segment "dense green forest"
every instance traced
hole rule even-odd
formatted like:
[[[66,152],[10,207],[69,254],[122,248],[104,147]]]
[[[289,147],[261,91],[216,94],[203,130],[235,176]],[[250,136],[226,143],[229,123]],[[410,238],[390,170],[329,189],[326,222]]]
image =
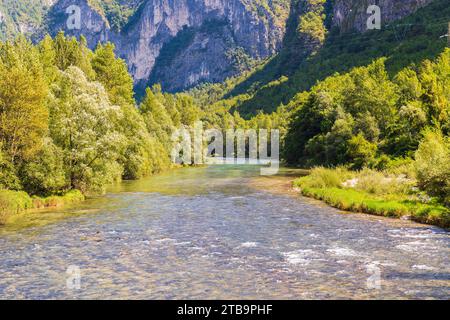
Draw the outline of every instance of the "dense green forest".
[[[170,167],[168,137],[175,126],[189,125],[200,116],[200,110],[187,95],[164,95],[156,88],[149,90],[141,105],[137,109],[133,91],[133,83],[124,61],[115,57],[113,44],[99,45],[94,52],[88,49],[83,39],[66,38],[61,32],[54,40],[48,37],[35,46],[23,37],[0,44],[0,138],[1,154],[0,189],[23,190],[31,194],[42,195],[62,194],[72,189],[77,189],[85,193],[102,191],[106,185],[123,178],[136,179]]]

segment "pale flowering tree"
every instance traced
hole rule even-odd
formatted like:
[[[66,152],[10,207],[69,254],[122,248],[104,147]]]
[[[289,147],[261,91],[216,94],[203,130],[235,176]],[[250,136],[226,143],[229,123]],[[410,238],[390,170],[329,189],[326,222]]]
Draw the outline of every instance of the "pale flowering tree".
[[[119,122],[123,115],[119,107],[111,105],[108,99],[107,94],[101,84],[88,81],[82,71],[75,67],[70,67],[65,72],[61,72],[58,84],[53,86],[50,101],[50,132],[55,144],[63,150],[64,163],[71,188],[79,189],[84,192],[91,191],[103,191],[105,185],[121,178],[122,170],[118,160],[126,145],[126,139],[119,128]]]

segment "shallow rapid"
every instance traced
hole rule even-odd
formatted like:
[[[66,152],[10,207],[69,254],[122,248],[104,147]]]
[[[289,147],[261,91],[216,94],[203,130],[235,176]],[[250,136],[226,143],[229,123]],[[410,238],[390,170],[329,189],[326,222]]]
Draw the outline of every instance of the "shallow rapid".
[[[140,181],[123,183],[110,189],[106,196],[90,200],[75,208],[33,214],[64,216],[48,224],[16,229],[0,228],[0,298],[55,299],[289,299],[429,299],[450,299],[450,234],[444,230],[411,222],[364,215],[343,213],[293,193],[288,187],[293,171],[283,171],[279,177],[260,177],[258,169],[253,167],[218,166],[206,168],[181,169]],[[80,269],[80,289],[71,287],[67,271],[70,266]]]

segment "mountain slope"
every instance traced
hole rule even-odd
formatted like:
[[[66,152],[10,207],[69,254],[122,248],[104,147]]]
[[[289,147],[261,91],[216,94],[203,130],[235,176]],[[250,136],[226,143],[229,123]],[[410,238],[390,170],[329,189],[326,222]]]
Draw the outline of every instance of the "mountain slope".
[[[126,60],[133,76],[138,93],[152,84],[161,83],[163,90],[172,92],[185,90],[203,83],[219,83],[248,71],[263,61],[277,55],[264,66],[226,93],[223,97],[233,97],[245,93],[252,97],[235,108],[245,114],[253,114],[260,110],[271,112],[281,103],[286,103],[299,91],[307,89],[317,81],[337,71],[345,71],[352,67],[369,63],[372,59],[385,55],[389,56],[388,68],[393,71],[423,58],[435,56],[445,44],[445,39],[439,40],[439,36],[446,33],[447,25],[450,16],[448,2],[444,0],[377,0],[382,12],[383,29],[365,32],[369,0],[127,0],[4,0],[0,5],[0,38],[4,40],[20,33],[32,34],[38,39],[46,32],[55,35],[60,31],[73,36],[85,36],[90,47],[94,49],[98,42],[112,41],[115,45],[118,55]],[[81,30],[67,30],[67,8],[75,4],[81,8]],[[416,14],[410,15],[426,5]]]
[[[12,37],[20,33],[27,34],[29,35],[35,33],[41,25],[44,16],[49,6],[53,4],[54,0],[2,0],[0,3],[0,40],[3,41]]]
[[[99,0],[80,0],[75,3],[82,9],[81,30],[67,30],[65,9],[75,2],[72,0],[60,0],[52,8],[48,16],[48,31],[54,35],[61,30],[65,31],[68,35],[85,36],[90,47],[94,47],[100,41],[111,41],[116,45],[119,55],[125,59],[138,87],[143,87],[156,82],[161,82],[165,90],[178,91],[191,87],[201,82],[222,81],[227,77],[237,74],[246,65],[238,65],[241,59],[248,61],[263,59],[276,53],[279,49],[284,35],[285,21],[288,15],[290,0],[257,1],[243,0],[183,0],[175,1],[163,0],[125,1],[113,3]],[[119,13],[111,14],[114,5]],[[166,52],[164,56],[160,58],[160,52]],[[126,3],[129,5],[127,9],[122,6]],[[172,57],[168,58],[168,51]]]
[[[245,93],[251,97],[234,107],[242,113],[249,116],[261,110],[269,113],[273,111],[282,103],[286,104],[299,92],[307,90],[318,81],[337,72],[345,72],[354,67],[368,65],[375,59],[381,57],[387,57],[387,70],[392,74],[413,63],[417,63],[427,58],[434,58],[446,47],[447,39],[439,37],[447,33],[450,8],[447,0],[422,1],[416,0],[406,1],[403,7],[398,3],[396,9],[392,9],[392,1],[383,1],[386,7],[395,11],[384,10],[387,19],[381,30],[375,30],[364,32],[358,31],[363,28],[362,19],[362,10],[352,9],[359,12],[361,16],[355,15],[347,20],[339,20],[335,17],[343,10],[341,4],[345,2],[348,6],[352,1],[336,0],[334,6],[328,9],[324,25],[329,29],[326,38],[314,54],[304,52],[305,42],[298,34],[297,29],[292,26],[288,29],[283,48],[279,55],[270,61],[262,68],[236,85],[232,90],[224,94],[224,98],[231,98]],[[291,23],[296,26],[299,22],[297,18]],[[391,6],[386,5],[391,2]]]

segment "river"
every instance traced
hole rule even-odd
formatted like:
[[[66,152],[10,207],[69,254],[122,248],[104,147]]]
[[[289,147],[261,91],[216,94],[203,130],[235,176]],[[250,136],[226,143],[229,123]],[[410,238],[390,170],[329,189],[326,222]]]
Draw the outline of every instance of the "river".
[[[353,299],[450,299],[450,234],[444,230],[411,222],[356,214],[347,214],[300,196],[288,187],[297,171],[283,170],[277,177],[261,177],[256,167],[215,166],[202,168],[181,169],[139,181],[125,182],[110,189],[106,196],[89,200],[76,207],[29,214],[29,227],[0,229],[0,298],[29,299]],[[79,272],[79,287],[71,285],[73,274],[67,273],[69,267]],[[54,221],[39,225],[39,217],[55,217]]]

